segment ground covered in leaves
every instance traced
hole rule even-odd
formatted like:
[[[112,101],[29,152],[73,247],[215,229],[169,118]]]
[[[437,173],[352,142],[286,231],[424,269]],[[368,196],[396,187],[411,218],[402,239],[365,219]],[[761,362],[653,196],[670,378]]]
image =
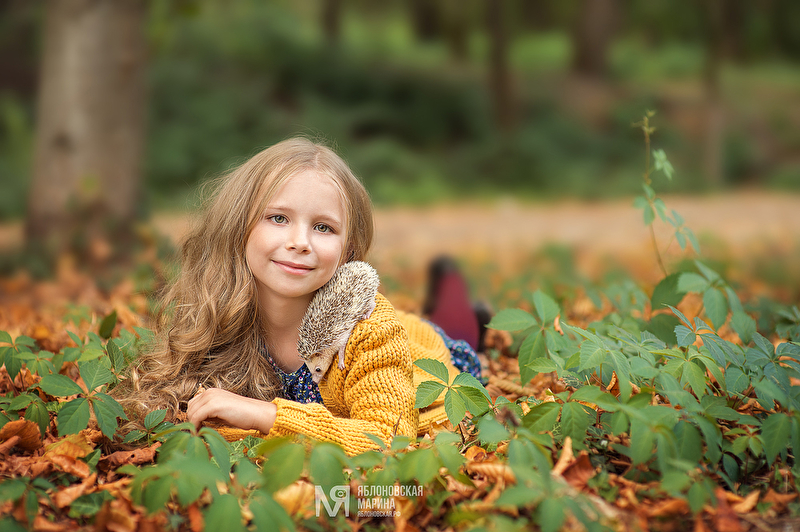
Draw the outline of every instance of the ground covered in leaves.
[[[220,529],[397,530],[596,530],[792,530],[799,525],[795,452],[800,448],[798,280],[789,272],[757,277],[758,260],[671,261],[672,276],[652,275],[653,258],[637,258],[647,276],[605,264],[588,280],[575,255],[555,247],[530,255],[530,269],[512,277],[486,271],[485,257],[465,258],[465,268],[498,310],[482,356],[488,378],[483,384],[464,379],[448,382],[430,365],[429,394],[447,393],[451,423],[417,441],[398,438],[386,449],[350,458],[329,444],[251,438],[228,445],[209,427],[198,432],[164,421],[163,413],[155,412],[144,422],[148,431],[129,436],[127,449],[116,431],[124,416],[107,393],[148,337],[150,298],[169,271],[153,240],[145,238],[136,266],[104,279],[77,266],[84,260],[63,256],[50,279],[36,280],[23,271],[0,280],[0,350],[5,364],[0,374],[0,530],[215,530]],[[414,310],[422,279],[401,264],[383,261],[383,290],[402,307]],[[334,505],[336,487],[349,489],[349,515]],[[316,486],[331,497],[315,502]],[[396,487],[395,491],[364,491],[373,486]],[[785,265],[798,259],[789,253]]]

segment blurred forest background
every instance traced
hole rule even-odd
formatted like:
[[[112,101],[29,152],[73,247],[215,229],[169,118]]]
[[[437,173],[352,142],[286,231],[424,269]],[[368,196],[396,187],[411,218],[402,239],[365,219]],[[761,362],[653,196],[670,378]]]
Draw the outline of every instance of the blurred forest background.
[[[0,9],[0,221],[26,219],[27,242],[63,237],[71,222],[101,219],[124,223],[159,210],[193,208],[197,185],[268,145],[297,133],[327,140],[343,155],[367,186],[377,205],[428,204],[462,198],[616,198],[639,193],[645,153],[640,130],[630,127],[649,109],[657,110],[657,144],[667,152],[677,172],[674,180],[660,185],[660,192],[691,193],[747,188],[800,190],[800,3],[795,0],[391,0],[175,0],[171,1],[1,0]]]

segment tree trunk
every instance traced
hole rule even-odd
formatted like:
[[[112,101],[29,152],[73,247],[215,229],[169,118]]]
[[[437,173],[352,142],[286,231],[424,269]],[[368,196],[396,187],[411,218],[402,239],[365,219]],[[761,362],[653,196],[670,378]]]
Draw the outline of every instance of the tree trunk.
[[[144,30],[146,7],[144,0],[48,0],[46,4],[43,51],[41,65],[35,155],[26,226],[29,243],[62,249],[68,243],[66,239],[102,230],[100,224],[113,223],[122,228],[136,216],[139,197],[145,123],[145,70],[146,48]]]
[[[410,11],[411,21],[416,37],[423,42],[434,40],[440,36],[441,32],[441,15],[439,11],[438,3],[430,0],[408,0],[407,3]]]
[[[706,179],[711,185],[718,186],[724,182],[724,151],[725,117],[720,88],[720,70],[724,55],[724,40],[723,31],[724,9],[723,0],[707,0],[704,5],[707,24],[706,61],[704,75],[704,80],[706,96],[706,124],[703,168]]]
[[[468,58],[468,44],[470,29],[470,23],[469,10],[471,6],[463,0],[446,0],[442,3],[443,11],[443,20],[445,35],[451,58],[457,62],[465,62]]]
[[[488,0],[487,11],[487,23],[490,43],[489,58],[489,84],[493,102],[496,126],[502,131],[509,132],[514,126],[514,106],[512,90],[511,74],[508,64],[508,29],[505,22],[507,0]]]
[[[322,10],[322,17],[321,21],[324,34],[329,45],[336,46],[339,42],[341,27],[342,0],[324,0]]]
[[[608,50],[619,23],[620,13],[618,0],[584,0],[573,33],[574,57],[574,68],[578,73],[595,77],[601,77],[606,74]]]

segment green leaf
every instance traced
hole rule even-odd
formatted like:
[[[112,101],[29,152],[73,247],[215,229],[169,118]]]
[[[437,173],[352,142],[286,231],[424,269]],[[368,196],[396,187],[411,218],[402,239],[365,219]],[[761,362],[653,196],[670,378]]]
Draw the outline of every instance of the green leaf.
[[[681,274],[675,273],[663,278],[653,291],[651,299],[651,308],[656,311],[666,305],[674,306],[680,303],[686,293],[678,289],[678,281]]]
[[[685,293],[691,292],[702,293],[710,286],[708,280],[698,274],[691,272],[684,272],[679,275],[678,286],[678,290]]]
[[[533,295],[533,301],[538,315],[543,326],[553,322],[560,312],[559,306],[554,299],[540,290],[537,290]]]
[[[750,379],[748,375],[744,373],[741,369],[735,366],[729,366],[725,372],[725,385],[728,393],[739,394],[743,392],[750,384]]]
[[[696,260],[695,263],[698,268],[705,278],[711,283],[712,283],[720,279],[719,274],[709,268],[701,262]]]
[[[142,502],[148,513],[151,514],[163,509],[166,504],[169,500],[171,496],[173,479],[170,477],[164,477],[147,483],[143,490],[142,497]]]
[[[771,465],[777,456],[782,450],[787,448],[791,430],[791,421],[790,417],[782,413],[774,413],[767,417],[762,424],[760,432],[762,436],[767,463]]]
[[[478,422],[479,438],[482,442],[495,444],[510,438],[510,434],[506,428],[502,424],[492,417],[484,417]]]
[[[81,376],[83,379],[88,391],[90,392],[103,385],[107,384],[115,379],[113,373],[96,360],[81,362],[78,364]]]
[[[656,433],[645,423],[637,419],[631,419],[630,443],[631,459],[634,465],[638,465],[646,462],[653,457],[653,449]]]
[[[654,166],[655,171],[662,171],[668,180],[672,181],[674,169],[667,157],[663,149],[659,149],[657,150],[653,150]]]
[[[655,314],[646,325],[645,330],[653,334],[660,340],[669,345],[675,345],[677,341],[674,331],[675,327],[681,323],[675,315],[661,313],[663,314]]]
[[[261,531],[276,530],[295,531],[294,523],[283,507],[279,504],[268,494],[262,491],[256,491],[253,496],[252,502],[249,507],[253,515],[253,521],[256,530]]]
[[[241,513],[241,509],[237,498],[230,494],[222,494],[215,497],[211,504],[204,513],[205,530],[211,530],[231,532],[238,532],[246,530],[242,522]]]
[[[589,413],[588,408],[577,402],[567,402],[562,406],[561,415],[561,421],[562,435],[571,437],[576,448],[583,448],[587,430],[592,421],[594,412]]]
[[[692,325],[686,316],[678,309],[672,306],[668,306],[668,307],[687,327],[691,328],[693,326]]]
[[[415,365],[424,371],[434,376],[445,384],[449,384],[449,373],[447,368],[441,361],[425,358],[423,359],[419,359],[414,362]]]
[[[693,391],[698,397],[706,393],[706,376],[704,370],[702,369],[696,364],[690,361],[689,361],[683,365],[683,369],[682,382],[688,382]]]
[[[520,309],[503,309],[493,316],[487,327],[498,330],[510,331],[512,332],[526,329],[536,324],[536,320],[532,315],[525,311]]]
[[[117,315],[116,310],[114,310],[104,318],[101,322],[99,327],[98,334],[101,338],[105,339],[109,339],[112,334],[117,322]]]
[[[90,409],[89,402],[84,398],[78,398],[64,404],[59,411],[57,418],[57,423],[58,431],[60,436],[77,433],[86,428],[87,428],[90,417]]]
[[[677,325],[674,330],[677,340],[677,345],[681,347],[685,347],[693,344],[696,340],[696,336],[694,332],[690,328],[683,325]]]
[[[429,380],[420,383],[416,392],[416,399],[414,408],[424,408],[432,404],[447,387],[442,383],[437,381]]]
[[[535,374],[555,372],[558,368],[555,363],[551,360],[547,358],[542,357],[538,357],[531,361],[526,367],[533,371]]]
[[[49,395],[56,397],[65,397],[83,393],[83,391],[78,384],[68,377],[60,374],[45,375],[38,384],[39,388]]]
[[[542,532],[558,532],[565,521],[565,510],[563,501],[559,498],[545,498],[538,506],[536,510],[537,522],[540,525]]]
[[[731,325],[733,329],[739,336],[741,340],[745,345],[751,342],[756,333],[756,325],[755,320],[743,311],[735,311],[732,316]]]
[[[119,372],[125,367],[125,358],[124,354],[116,343],[112,340],[107,342],[106,348],[107,352],[112,364],[113,369]]]
[[[533,431],[538,432],[552,431],[557,421],[561,411],[561,404],[554,402],[545,402],[531,407],[530,412],[524,416],[523,421],[524,425]]]
[[[328,494],[333,486],[345,485],[344,464],[346,458],[342,449],[338,446],[331,443],[320,443],[312,450],[309,462],[309,472],[312,480],[323,488],[324,493]]]
[[[101,399],[98,395],[92,398],[95,415],[100,429],[103,434],[111,440],[118,427],[117,418],[119,412],[116,407],[110,404],[105,400]],[[110,401],[117,402],[108,396]]]
[[[521,381],[523,386],[529,382],[536,374],[534,370],[529,365],[535,360],[546,356],[546,342],[541,332],[537,330],[529,334],[523,342],[520,348],[518,356],[518,361]]]
[[[702,459],[702,442],[699,431],[691,424],[685,421],[679,421],[673,430],[675,435],[677,447],[676,449],[678,458],[693,463],[699,463]]]
[[[145,416],[144,421],[144,425],[147,430],[152,430],[160,424],[165,418],[167,411],[166,409],[161,409],[159,410],[151,411]]]
[[[0,343],[5,343],[11,345],[13,345],[13,341],[10,335],[7,331],[1,330],[0,331]]]
[[[647,226],[651,225],[655,218],[655,214],[653,208],[649,205],[643,209],[643,221],[646,227]]]
[[[482,415],[492,408],[492,403],[490,397],[487,397],[488,392],[479,390],[475,388],[464,386],[452,389],[452,392],[457,394],[463,398],[467,406],[468,411],[474,416]]]
[[[465,416],[467,411],[467,407],[466,403],[462,397],[454,392],[454,390],[450,390],[445,394],[444,403],[445,411],[449,420],[454,427],[458,425],[462,421]]]
[[[605,361],[607,352],[606,347],[592,339],[590,339],[583,342],[580,349],[580,362],[579,371],[581,371],[598,367]]]
[[[46,406],[41,401],[37,400],[31,403],[25,411],[24,418],[34,422],[39,426],[40,434],[44,436],[49,425],[50,421],[50,416]]]
[[[716,329],[718,329],[726,322],[728,310],[727,302],[724,295],[719,289],[713,288],[709,288],[704,292],[703,301],[706,314]]]
[[[490,399],[490,395],[483,385],[471,374],[466,372],[462,372],[455,377],[452,384],[454,386],[464,386],[477,389],[482,391],[487,398]]]
[[[305,460],[305,449],[302,444],[291,443],[280,448],[271,453],[263,466],[262,471],[263,486],[266,491],[271,494],[291,484],[297,480],[302,473]],[[327,462],[320,465],[320,459],[315,462],[315,468],[323,467],[327,467]],[[324,474],[324,472],[317,471],[315,474]]]
[[[416,479],[420,485],[424,486],[431,482],[438,474],[439,466],[439,462],[432,448],[419,448],[409,452],[401,459],[399,470],[399,481],[406,482]]]

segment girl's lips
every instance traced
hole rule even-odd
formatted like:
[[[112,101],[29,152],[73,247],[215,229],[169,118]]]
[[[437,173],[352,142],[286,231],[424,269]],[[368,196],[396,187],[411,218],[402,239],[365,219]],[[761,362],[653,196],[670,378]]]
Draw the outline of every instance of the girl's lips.
[[[313,268],[305,265],[287,262],[274,261],[276,265],[285,271],[292,274],[303,274],[307,273],[313,269]]]

